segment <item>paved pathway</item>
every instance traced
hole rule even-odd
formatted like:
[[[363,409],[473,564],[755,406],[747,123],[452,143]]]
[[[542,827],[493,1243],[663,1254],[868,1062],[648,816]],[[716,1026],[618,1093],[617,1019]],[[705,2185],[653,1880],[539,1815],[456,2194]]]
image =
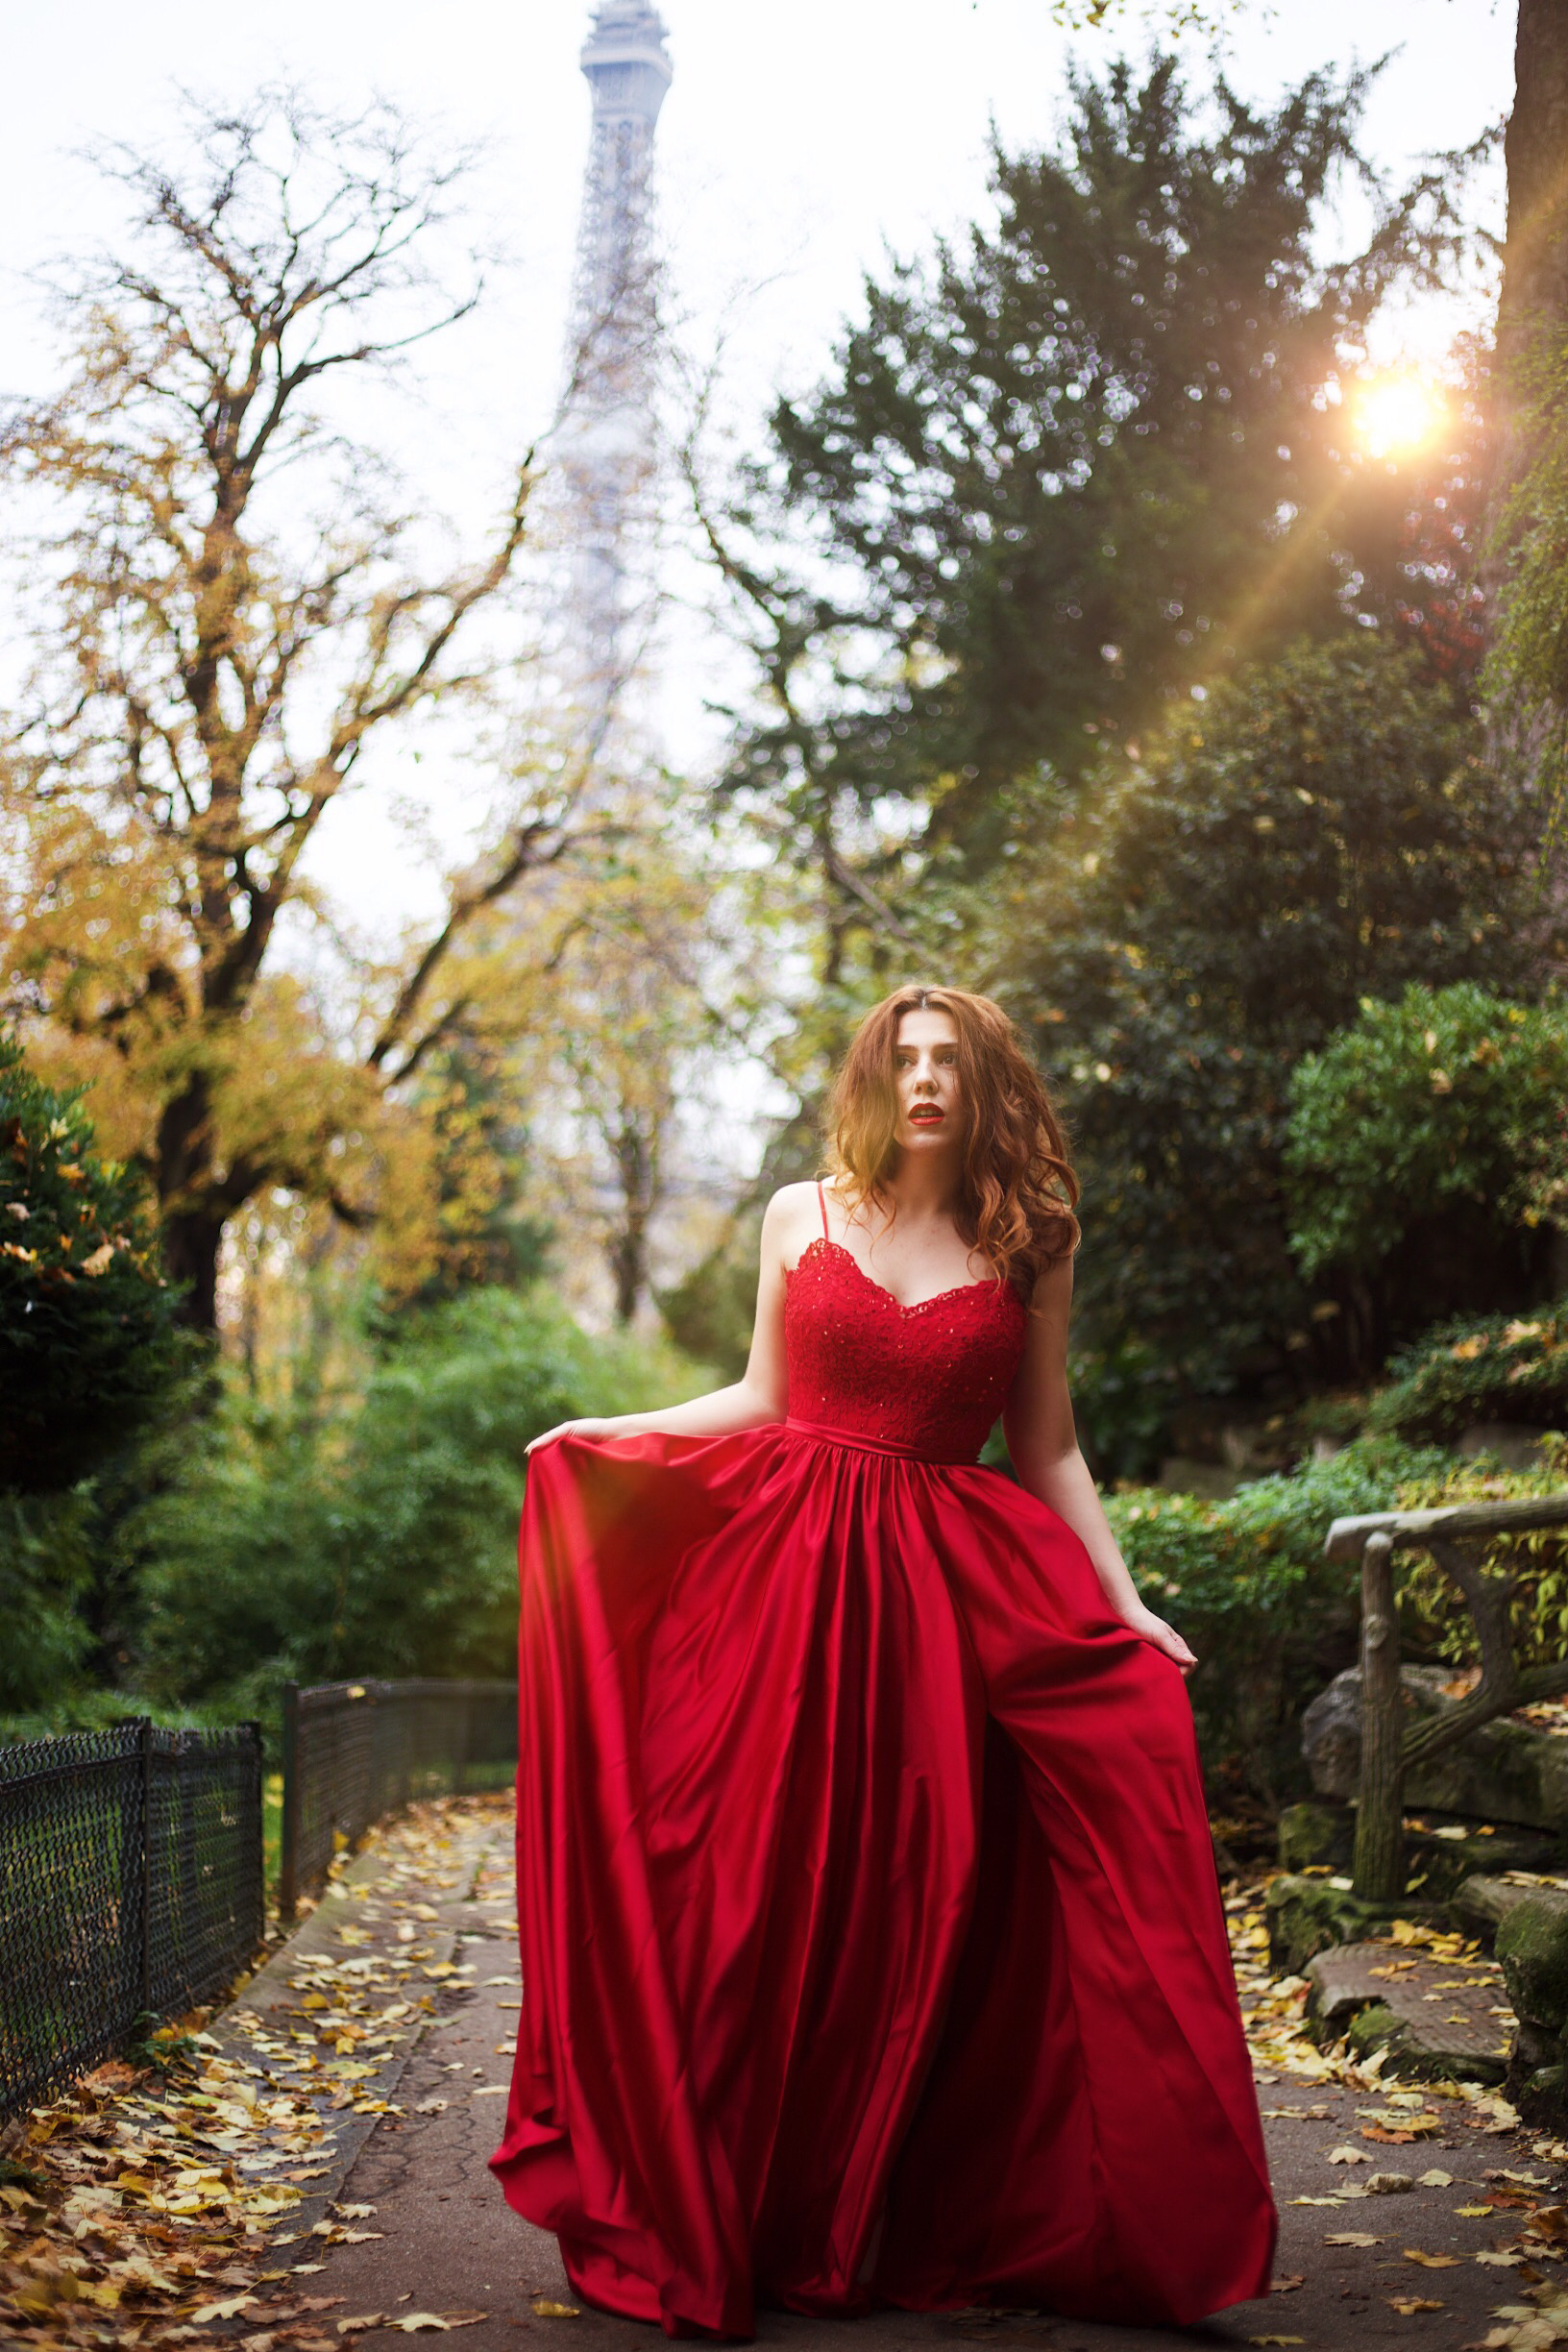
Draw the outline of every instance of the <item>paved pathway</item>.
[[[508,1828],[495,1811],[455,1840],[448,1886],[422,1887],[378,1875],[374,1852],[356,1867],[351,1891],[323,1905],[308,1930],[314,1949],[407,1951],[410,1916],[420,1913],[418,1949],[453,1954],[432,1960],[439,2011],[397,2076],[372,2086],[400,2111],[358,2120],[359,2137],[319,2187],[358,2209],[351,2226],[381,2234],[337,2244],[308,2234],[315,2205],[272,2241],[270,2297],[285,2325],[306,2294],[332,2337],[352,2345],[361,2338],[345,2320],[484,2314],[459,2337],[465,2352],[517,2352],[525,2333],[539,2350],[564,2337],[560,2352],[645,2352],[659,2340],[651,2330],[584,2309],[573,2318],[539,2312],[539,2303],[573,2303],[553,2240],[511,2216],[485,2166],[501,2128],[519,1997]],[[915,2316],[887,2313],[860,2322],[826,2322],[764,2312],[759,2340],[799,2352],[893,2352],[962,2342],[1049,2347],[1047,2352],[1109,2352],[1109,2348],[1290,2344],[1327,2349],[1401,2343],[1435,2352],[1481,2344],[1510,2303],[1521,2317],[1528,2290],[1557,2274],[1550,2258],[1515,2250],[1528,2211],[1552,2196],[1562,2168],[1531,2155],[1531,2134],[1484,2132],[1475,2110],[1455,2099],[1427,2102],[1445,2128],[1409,2144],[1367,2144],[1360,2136],[1375,2094],[1277,2080],[1261,2093],[1284,2226],[1278,2267],[1283,2291],[1196,2329],[1134,2331],[1024,2314]],[[1323,2203],[1381,2172],[1449,2173],[1452,2180]],[[266,2302],[233,2327],[250,2352],[270,2352]],[[288,1952],[269,1972],[280,2000],[297,1968]],[[372,2352],[396,2340],[389,2333],[364,2331]],[[1345,2146],[1360,2152],[1360,2165],[1330,2162]],[[1333,2245],[1349,2232],[1372,2242]]]

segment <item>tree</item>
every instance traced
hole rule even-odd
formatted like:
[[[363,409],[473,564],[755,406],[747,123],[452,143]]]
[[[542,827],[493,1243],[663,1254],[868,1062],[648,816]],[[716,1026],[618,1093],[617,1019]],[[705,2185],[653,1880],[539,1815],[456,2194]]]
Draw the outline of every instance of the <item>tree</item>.
[[[704,986],[716,977],[717,944],[709,919],[710,877],[676,836],[674,804],[658,810],[649,796],[637,823],[638,839],[605,867],[593,893],[583,894],[555,967],[553,986],[532,1039],[534,1086],[553,1107],[554,1144],[542,1121],[538,1166],[564,1223],[593,1238],[604,1253],[616,1322],[630,1325],[649,1293],[655,1222],[669,1193],[672,1148],[686,1083],[717,1034],[721,1021]]]
[[[1291,1066],[1353,1019],[1362,999],[1394,996],[1411,980],[1521,985],[1547,928],[1534,902],[1529,817],[1482,765],[1474,721],[1433,692],[1417,656],[1366,632],[1241,674],[1170,726],[1140,766],[1068,805],[1049,795],[1014,815],[1025,838],[979,906],[970,969],[1011,1003],[1064,1093],[1086,1185],[1081,1292],[1085,1341],[1104,1349],[1142,1337],[1180,1371],[1188,1395],[1271,1387],[1286,1398],[1306,1381],[1360,1368],[1387,1334],[1352,1334],[1332,1294],[1314,1298],[1289,1259],[1282,1167]]]
[[[1500,512],[1532,460],[1528,386],[1535,355],[1568,338],[1568,184],[1562,165],[1568,150],[1568,11],[1559,0],[1519,0],[1515,44],[1515,96],[1505,136],[1508,209],[1496,338],[1504,413],[1497,493]]]
[[[454,1026],[422,1071],[418,1090],[427,1100],[435,1147],[436,1197],[439,1235],[432,1270],[414,1299],[426,1305],[480,1285],[522,1288],[543,1273],[553,1230],[547,1220],[520,1207],[531,1143],[530,1124],[521,1109],[526,1095],[515,1055],[483,1034]]]
[[[1512,405],[1515,443],[1528,438],[1531,453],[1501,512],[1493,544],[1507,547],[1507,563],[1497,588],[1496,625],[1484,678],[1493,755],[1528,774],[1539,793],[1549,828],[1560,831],[1568,796],[1568,332],[1555,343],[1543,343],[1521,364]]]
[[[1333,398],[1380,300],[1439,227],[1447,203],[1436,178],[1386,205],[1368,249],[1335,266],[1313,257],[1319,210],[1339,173],[1366,173],[1356,140],[1368,80],[1312,76],[1270,111],[1257,113],[1218,82],[1206,121],[1166,55],[1139,81],[1125,63],[1075,78],[1063,153],[994,153],[995,225],[866,284],[864,320],[850,329],[821,387],[774,413],[778,494],[791,525],[815,536],[840,592],[832,613],[797,616],[862,654],[853,692],[842,681],[831,723],[836,771],[868,801],[894,792],[931,806],[934,829],[983,861],[999,847],[998,796],[1038,765],[1072,782],[1095,768],[1108,745],[1141,740],[1176,693],[1308,633],[1336,632],[1365,583],[1347,555],[1345,516],[1358,485]],[[800,766],[799,730],[787,714],[747,740],[736,774],[750,784],[785,784]]]
[[[1505,137],[1508,213],[1497,341],[1500,360],[1508,371],[1543,331],[1551,340],[1568,325],[1568,190],[1561,160],[1568,148],[1568,12],[1559,0],[1519,0],[1515,19],[1515,94]],[[1218,26],[1243,0],[1164,0],[1164,6],[1137,0],[1140,10],[1176,27],[1186,24]],[[1136,0],[1050,0],[1053,13],[1063,24],[1098,28],[1130,10]],[[1518,465],[1506,462],[1502,470],[1506,484],[1517,479]]]
[[[161,1272],[143,1187],[131,1171],[100,1157],[80,1090],[57,1092],[29,1072],[15,1039],[0,1034],[0,1487],[33,1493],[59,1492],[82,1479],[146,1427],[169,1398],[179,1370],[173,1294]]]
[[[1501,607],[1531,510],[1529,481],[1538,458],[1540,372],[1568,339],[1568,179],[1561,162],[1568,150],[1568,10],[1561,0],[1518,0],[1514,44],[1515,92],[1505,134],[1507,213],[1496,336],[1495,462],[1491,477],[1488,587],[1494,608]],[[1488,710],[1489,756],[1531,775],[1541,747],[1541,726],[1557,724],[1553,710],[1527,701],[1523,710],[1509,689],[1517,680],[1517,667],[1509,652],[1495,678]],[[1098,27],[1120,14],[1131,0],[1051,0],[1053,14],[1065,24]],[[1173,0],[1148,12],[1175,23],[1219,23],[1240,0]]]
[[[274,90],[238,112],[196,110],[190,151],[178,166],[128,154],[116,169],[136,208],[132,246],[61,297],[75,355],[63,389],[12,416],[0,453],[16,494],[44,514],[33,550],[35,675],[7,734],[3,792],[22,845],[6,940],[7,996],[39,1049],[99,1077],[106,1115],[152,1180],[163,1217],[165,1260],[194,1323],[213,1326],[219,1249],[228,1220],[269,1184],[304,1190],[361,1224],[399,1124],[406,1084],[465,1008],[450,985],[455,951],[482,914],[527,872],[576,853],[571,766],[519,789],[505,834],[462,876],[433,935],[368,979],[354,1053],[327,1044],[304,986],[280,968],[280,927],[289,907],[306,904],[302,863],[322,821],[383,733],[482,682],[497,649],[457,659],[519,558],[535,474],[527,456],[513,472],[497,535],[482,556],[431,572],[415,568],[418,529],[384,464],[331,422],[331,411],[471,306],[443,293],[428,257],[452,211],[460,164],[429,161],[390,108],[336,118]]]

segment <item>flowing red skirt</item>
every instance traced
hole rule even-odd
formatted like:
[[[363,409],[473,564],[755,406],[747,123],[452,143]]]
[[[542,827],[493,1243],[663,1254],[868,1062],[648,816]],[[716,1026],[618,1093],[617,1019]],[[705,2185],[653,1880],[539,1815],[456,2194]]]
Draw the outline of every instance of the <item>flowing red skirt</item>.
[[[1110,1617],[1084,1546],[1055,1515],[994,1471],[909,1460],[777,1428],[722,1439],[563,1440],[531,1461],[523,1524],[518,1884],[524,2000],[505,2137],[492,2163],[515,2210],[558,2235],[572,2283],[590,2301],[678,2333],[751,2334],[757,2298],[811,2314],[1005,2301],[1117,2321],[1184,2323],[1267,2291],[1276,2226],[1183,1682],[1177,1669]]]

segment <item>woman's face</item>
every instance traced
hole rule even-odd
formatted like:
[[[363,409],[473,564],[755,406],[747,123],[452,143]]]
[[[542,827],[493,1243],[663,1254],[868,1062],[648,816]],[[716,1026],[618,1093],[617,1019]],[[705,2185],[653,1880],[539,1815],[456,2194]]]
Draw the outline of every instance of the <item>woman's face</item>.
[[[954,1146],[963,1139],[963,1109],[959,1070],[959,1041],[956,1023],[946,1011],[928,1008],[906,1012],[900,1017],[894,1051],[894,1068],[898,1114],[896,1139],[901,1150],[925,1153]]]

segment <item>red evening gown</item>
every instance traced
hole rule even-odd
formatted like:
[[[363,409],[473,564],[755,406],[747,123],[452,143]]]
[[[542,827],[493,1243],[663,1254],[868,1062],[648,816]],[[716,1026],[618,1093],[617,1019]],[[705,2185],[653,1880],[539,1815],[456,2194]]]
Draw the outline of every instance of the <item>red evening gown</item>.
[[[1276,2225],[1184,1688],[1178,1669],[1112,1617],[1081,1540],[1044,1506],[975,1458],[999,1411],[1023,1348],[1025,1311],[1013,1288],[986,1281],[904,1309],[827,1238],[811,1244],[787,1284],[788,1421],[723,1438],[562,1439],[530,1461],[522,1533],[521,1727],[517,1855],[523,2003],[505,2136],[492,2163],[515,2210],[558,2236],[569,2277],[588,2301],[678,2334],[750,2335],[758,2299],[811,2314],[1000,2302],[1131,2323],[1182,2323],[1267,2291]]]

